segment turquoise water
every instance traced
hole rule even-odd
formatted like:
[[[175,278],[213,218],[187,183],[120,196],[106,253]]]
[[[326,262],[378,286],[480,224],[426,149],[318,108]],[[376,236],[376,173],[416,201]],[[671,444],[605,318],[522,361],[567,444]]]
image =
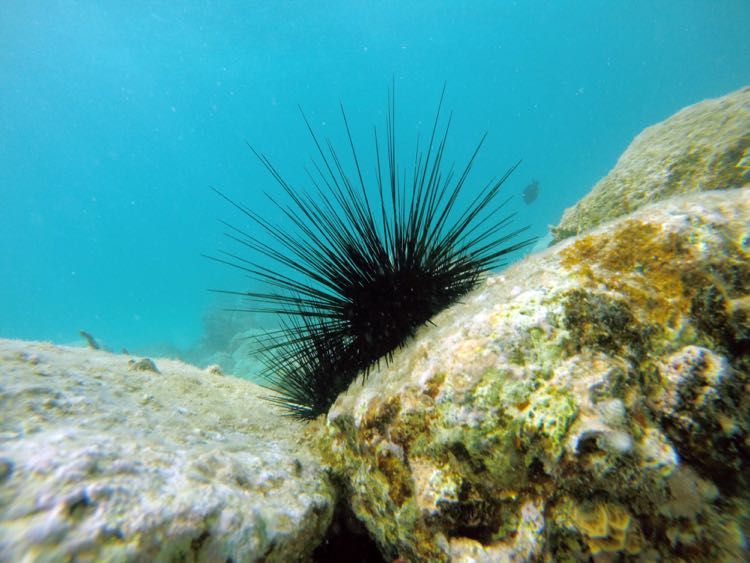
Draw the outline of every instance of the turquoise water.
[[[570,2],[96,2],[3,0],[0,13],[0,336],[83,344],[78,332],[84,329],[111,348],[138,351],[188,349],[202,337],[204,316],[217,302],[207,288],[243,289],[249,285],[241,274],[200,257],[226,247],[218,219],[237,220],[235,213],[208,188],[214,187],[272,217],[262,193],[279,189],[247,148],[248,142],[265,153],[297,185],[305,186],[304,168],[313,152],[297,107],[301,104],[316,130],[340,144],[343,139],[338,103],[344,102],[358,143],[368,150],[374,124],[382,127],[389,85],[395,84],[399,140],[410,157],[417,133],[427,134],[443,84],[447,83],[446,104],[454,118],[446,160],[463,162],[485,130],[490,132],[472,177],[478,188],[522,157],[523,163],[505,186],[520,217],[539,236],[608,171],[635,134],[685,106],[750,84],[750,1]],[[534,178],[541,184],[538,199],[527,206],[519,195]]]

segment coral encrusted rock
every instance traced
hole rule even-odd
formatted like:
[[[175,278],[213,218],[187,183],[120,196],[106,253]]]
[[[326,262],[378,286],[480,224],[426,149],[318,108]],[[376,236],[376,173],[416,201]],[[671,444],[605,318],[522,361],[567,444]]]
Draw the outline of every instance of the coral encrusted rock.
[[[596,184],[590,193],[575,205],[566,210],[558,226],[551,229],[555,241],[586,232],[603,222],[633,212],[645,204],[681,194],[703,191],[739,188],[750,184],[750,86],[722,97],[704,101],[685,108],[661,123],[651,126],[638,135],[620,158],[613,170]]]
[[[317,421],[321,447],[353,510],[375,538],[385,556],[412,561],[746,561],[750,517],[750,188],[692,194],[665,200],[517,263],[423,327],[411,343],[338,398],[326,419]]]
[[[318,460],[299,439],[301,426],[270,411],[257,385],[171,360],[155,359],[157,371],[133,369],[128,357],[94,350],[58,347],[47,344],[0,340],[0,561],[295,561],[310,554],[321,540],[331,520],[336,499]]]

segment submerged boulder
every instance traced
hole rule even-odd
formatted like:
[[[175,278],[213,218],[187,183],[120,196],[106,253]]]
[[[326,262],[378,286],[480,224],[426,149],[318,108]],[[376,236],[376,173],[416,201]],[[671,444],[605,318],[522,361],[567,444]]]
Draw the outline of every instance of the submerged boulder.
[[[586,232],[604,222],[632,212],[644,205],[681,194],[703,191],[739,188],[750,184],[750,86],[717,99],[707,100],[685,108],[662,122],[647,128],[636,137],[607,176],[600,180],[588,195],[572,207],[566,210],[558,226],[552,228],[553,240],[557,241]]]
[[[632,560],[740,560],[746,557],[750,501],[750,188],[688,195],[663,201],[529,258],[486,280],[484,286],[422,328],[412,342],[337,399],[325,421],[318,421],[321,447],[353,510],[388,557],[424,561]]]
[[[292,561],[308,556],[321,540],[332,519],[335,498],[320,462],[300,440],[300,425],[271,412],[256,384],[222,375],[219,369],[202,370],[173,360],[139,361],[99,351],[7,340],[0,342],[0,561]]]

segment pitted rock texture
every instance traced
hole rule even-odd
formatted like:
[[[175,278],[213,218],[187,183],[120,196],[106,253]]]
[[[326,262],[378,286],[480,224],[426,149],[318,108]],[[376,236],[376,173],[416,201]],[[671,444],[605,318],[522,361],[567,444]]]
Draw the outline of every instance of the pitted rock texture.
[[[750,188],[694,194],[661,202],[519,262],[422,328],[410,344],[339,398],[325,420],[318,421],[322,448],[335,476],[343,483],[351,505],[387,557],[426,561],[632,560],[693,561],[746,560],[750,505],[750,308]]]
[[[636,137],[609,174],[598,182],[587,196],[565,212],[558,226],[552,228],[553,240],[559,241],[567,237],[585,233],[603,222],[631,213],[645,204],[692,192],[740,188],[750,185],[750,86],[722,97],[704,101],[688,107],[660,123],[646,129]]]
[[[319,461],[300,438],[302,427],[270,411],[257,385],[171,360],[155,359],[156,371],[134,369],[135,360],[106,352],[0,339],[0,561],[298,561],[308,556],[321,540],[331,520],[335,498]]]

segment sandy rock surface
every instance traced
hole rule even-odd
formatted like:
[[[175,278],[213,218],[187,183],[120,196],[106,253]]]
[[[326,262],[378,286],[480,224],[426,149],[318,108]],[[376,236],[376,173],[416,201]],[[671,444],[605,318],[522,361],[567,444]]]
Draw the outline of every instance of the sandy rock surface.
[[[279,416],[262,400],[263,390],[249,382],[167,359],[148,360],[98,351],[0,339],[0,561],[129,561],[295,561],[310,554],[325,533],[333,514],[334,496],[319,462],[302,440],[302,426]]]

